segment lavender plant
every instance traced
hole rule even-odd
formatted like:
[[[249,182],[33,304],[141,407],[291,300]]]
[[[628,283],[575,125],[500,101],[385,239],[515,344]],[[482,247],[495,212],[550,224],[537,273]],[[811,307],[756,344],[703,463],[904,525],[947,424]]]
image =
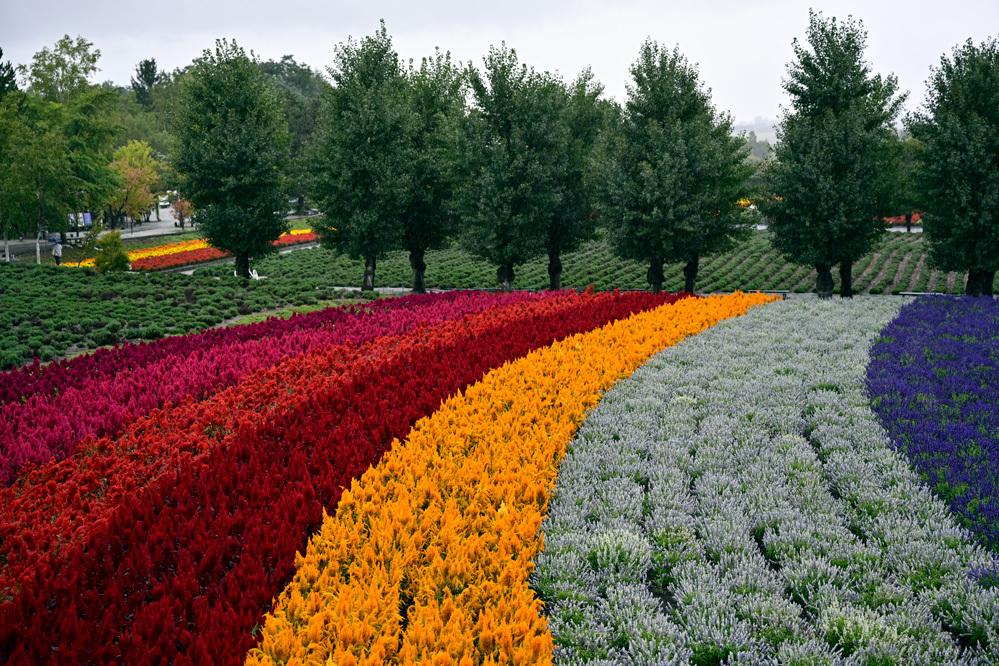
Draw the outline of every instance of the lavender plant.
[[[897,318],[886,327],[872,348],[872,359],[866,374],[874,409],[896,448],[909,457],[922,477],[976,535],[980,543],[999,553],[999,302],[992,299],[961,297],[923,297],[902,309]],[[996,570],[989,573],[993,584],[999,584]]]
[[[657,356],[627,380],[614,387],[586,419],[561,466],[545,525],[545,550],[538,556],[532,581],[549,614],[558,664],[983,664],[999,662],[999,592],[975,573],[996,568],[996,557],[975,543],[891,445],[868,403],[864,383],[870,345],[879,330],[896,315],[903,301],[868,298],[839,301],[796,298],[763,307],[713,328]]]

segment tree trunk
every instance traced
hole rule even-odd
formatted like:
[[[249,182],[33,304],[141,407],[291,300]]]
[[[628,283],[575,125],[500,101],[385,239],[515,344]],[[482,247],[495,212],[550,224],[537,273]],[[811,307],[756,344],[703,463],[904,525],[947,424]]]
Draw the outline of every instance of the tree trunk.
[[[373,292],[376,266],[376,260],[374,256],[367,256],[365,262],[364,278],[362,286],[362,292]]]
[[[248,280],[250,276],[249,269],[249,254],[245,252],[235,254],[235,269],[237,276]]]
[[[654,294],[660,294],[662,289],[662,284],[664,280],[663,265],[664,260],[660,258],[655,258],[650,262],[650,266],[647,272],[647,280],[651,286],[651,292]]]
[[[549,281],[550,283],[549,287],[550,291],[557,291],[561,290],[561,275],[563,267],[558,251],[550,250],[548,254],[549,259],[548,266]]]
[[[831,266],[826,264],[816,265],[817,273],[816,291],[820,299],[828,299],[832,297],[833,285],[833,281],[831,273]]]
[[[412,292],[420,294],[426,293],[425,278],[426,265],[424,260],[425,256],[425,248],[411,250],[409,258],[413,274]]]
[[[9,242],[8,231],[5,226],[4,233],[4,237],[5,247],[4,251],[5,257],[5,261],[10,264],[10,257]]]
[[[977,297],[982,295],[993,296],[993,285],[995,277],[995,271],[990,271],[979,269],[969,269],[966,285],[965,294]]]
[[[684,291],[693,294],[694,292],[699,266],[699,255],[695,253],[691,255],[684,267],[683,271],[684,277]]]
[[[840,296],[843,298],[852,298],[852,262],[846,261],[842,261],[839,270],[841,285]]]
[[[995,279],[995,271],[982,270],[981,273],[981,290],[983,295],[992,297],[994,294],[993,287]]]
[[[910,212],[905,215],[906,227],[906,231],[907,233],[911,233],[911,225],[913,214]]]
[[[40,239],[42,232],[43,218],[40,197],[37,201],[36,239],[36,265],[40,265]]]
[[[515,276],[514,269],[512,264],[501,264],[497,270],[497,280],[502,286],[503,292],[508,292],[512,291],[512,284]]]
[[[304,197],[305,196],[300,194],[297,202],[296,213],[300,215],[303,211],[305,202]]]

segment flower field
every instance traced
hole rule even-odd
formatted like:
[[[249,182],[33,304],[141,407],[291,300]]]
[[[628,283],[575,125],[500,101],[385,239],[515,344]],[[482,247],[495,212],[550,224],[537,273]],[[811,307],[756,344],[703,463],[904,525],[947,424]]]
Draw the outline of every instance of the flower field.
[[[387,300],[123,347],[67,362],[0,374],[5,488],[0,489],[0,663],[261,664],[990,664],[999,663],[999,585],[994,513],[996,308],[994,300],[861,298],[830,302],[739,293],[701,297],[587,292],[536,294],[447,293]]]
[[[127,253],[132,269],[150,271],[174,268],[211,261],[227,257],[227,253],[210,246],[205,240],[191,240],[181,242],[166,244]],[[273,245],[278,246],[315,242],[318,237],[309,229],[294,229],[282,235]],[[80,266],[94,267],[94,258],[81,261]]]

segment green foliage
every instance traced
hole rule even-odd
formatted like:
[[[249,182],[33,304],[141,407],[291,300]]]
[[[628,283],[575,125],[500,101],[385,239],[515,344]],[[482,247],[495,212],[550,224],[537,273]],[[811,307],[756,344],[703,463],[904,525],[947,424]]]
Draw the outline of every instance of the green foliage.
[[[31,66],[20,65],[17,70],[28,82],[28,91],[50,102],[65,103],[79,95],[94,88],[88,79],[98,71],[97,63],[101,55],[100,49],[93,49],[93,44],[80,35],[74,41],[68,34],[56,42],[53,49],[46,47],[34,54]]]
[[[69,150],[63,128],[63,112],[62,107],[23,93],[13,93],[5,96],[0,104],[0,121],[5,137],[5,167],[0,173],[0,208],[3,212],[5,225],[22,233],[33,229],[39,237],[51,226],[56,229],[64,227],[67,213],[73,209],[75,194],[83,185],[74,173],[67,159]]]
[[[950,58],[942,56],[940,66],[934,69],[928,82],[926,112],[909,118],[909,126],[914,136],[923,143],[923,166],[917,176],[924,212],[924,228],[931,245],[931,258],[938,267],[948,270],[969,270],[967,294],[993,294],[992,284],[999,265],[999,221],[996,216],[999,209],[999,42],[994,38],[979,45],[969,42],[955,48]]]
[[[519,63],[515,52],[504,44],[500,48],[492,47],[485,59],[484,73],[472,68],[469,73],[475,104],[466,120],[463,134],[457,139],[464,147],[453,203],[463,229],[463,244],[473,254],[498,266],[497,279],[506,289],[510,289],[514,279],[514,267],[540,254],[544,249],[547,222],[554,218],[559,201],[558,188],[563,152],[559,149],[567,143],[567,128],[560,116],[565,104],[565,91],[561,81],[547,73],[541,74]]]
[[[14,69],[9,61],[5,62],[2,61],[3,51],[0,47],[0,99],[2,99],[7,93],[17,91],[18,88]]]
[[[99,238],[99,249],[95,258],[95,268],[98,273],[103,273],[117,271],[126,271],[129,267],[129,260],[128,255],[123,246],[119,231],[112,231]]]
[[[775,246],[794,262],[817,267],[817,292],[824,297],[832,296],[831,266],[839,264],[843,296],[851,295],[850,267],[884,233],[881,218],[889,214],[898,168],[892,148],[892,124],[905,97],[897,94],[897,78],[872,75],[869,64],[863,60],[866,36],[861,24],[851,19],[841,23],[811,12],[806,46],[794,41],[795,62],[789,64],[785,86],[792,103],[780,123],[774,157],[765,172],[765,183],[771,197],[761,201],[761,212],[770,217]]]
[[[364,288],[370,290],[373,285],[376,258],[400,246],[407,206],[413,181],[411,137],[416,120],[408,101],[405,76],[383,22],[377,33],[358,42],[351,39],[336,46],[333,65],[328,71],[334,84],[324,93],[320,121],[313,147],[310,190],[326,217],[314,227],[324,245],[348,256],[365,259]]]
[[[352,294],[335,289],[325,277],[273,275],[266,280],[248,281],[233,277],[230,264],[219,277],[165,273],[108,272],[99,274],[93,270],[17,263],[0,265],[0,337],[0,371],[28,362],[35,355],[52,353],[55,359],[104,345],[155,338],[198,330],[218,325],[230,318],[306,303],[344,299]]]
[[[649,268],[646,276],[654,292],[662,289],[664,262],[684,262],[687,279],[684,286],[693,291],[701,256],[725,250],[744,234],[746,223],[736,202],[749,194],[747,180],[756,169],[747,163],[743,139],[732,136],[732,119],[716,113],[693,65],[676,49],[670,52],[650,39],[642,46],[638,59],[630,69],[635,84],[629,87],[629,96],[618,134],[609,143],[607,159],[598,182],[599,197],[613,247],[620,257],[645,263]]]
[[[220,39],[214,52],[207,51],[197,60],[183,86],[183,100],[177,111],[175,169],[185,179],[184,192],[197,211],[194,222],[211,245],[236,255],[236,272],[245,277],[249,276],[249,259],[272,251],[271,241],[276,240],[288,228],[283,218],[284,196],[281,190],[281,169],[287,156],[287,130],[274,85],[236,43]]]
[[[286,163],[283,175],[283,191],[297,199],[296,212],[301,213],[305,205],[305,198],[308,192],[305,153],[316,127],[321,95],[327,84],[320,73],[303,64],[297,63],[292,55],[285,55],[278,61],[259,62],[259,68],[275,82],[287,121],[290,138],[290,158]]]
[[[449,205],[453,192],[452,182],[448,174],[450,157],[448,150],[450,133],[464,113],[465,78],[460,68],[452,63],[449,55],[438,52],[431,58],[424,58],[419,69],[411,66],[407,74],[410,102],[414,117],[411,139],[412,157],[412,184],[404,214],[401,247],[410,252],[410,262],[413,273],[413,290],[419,292],[424,291],[425,255],[427,250],[441,248],[449,236],[454,232]]]

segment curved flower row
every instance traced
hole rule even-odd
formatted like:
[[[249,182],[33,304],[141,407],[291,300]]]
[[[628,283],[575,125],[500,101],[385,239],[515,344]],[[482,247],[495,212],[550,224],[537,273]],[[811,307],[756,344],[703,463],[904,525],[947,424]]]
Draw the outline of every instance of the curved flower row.
[[[265,622],[261,646],[249,654],[249,664],[378,664],[395,662],[472,663],[544,663],[551,659],[551,638],[538,614],[540,606],[526,584],[539,545],[538,528],[565,445],[603,391],[659,350],[772,297],[736,294],[682,301],[558,342],[494,371],[465,392],[446,401],[430,418],[419,422],[407,437],[344,493],[334,517],[327,516],[302,557],[297,558],[297,572]]]
[[[980,542],[999,553],[999,302],[992,299],[965,297],[924,297],[903,308],[897,318],[885,328],[873,348],[867,379],[875,410],[896,446],[912,461],[924,479],[977,536]]]
[[[0,608],[0,662],[58,663],[105,662],[236,663],[254,643],[251,632],[261,613],[294,572],[294,556],[321,522],[323,508],[335,508],[343,487],[380,458],[389,445],[445,399],[493,368],[550,342],[673,300],[675,296],[567,294],[516,304],[352,347],[325,347],[258,373],[204,403],[156,412],[121,436],[80,453],[66,477],[31,489],[8,488],[10,498],[33,492],[33,513],[5,525],[0,562],[4,562]],[[53,514],[45,502],[59,504]]]
[[[513,292],[506,294],[466,291],[452,291],[444,293],[418,294],[334,307],[310,313],[293,315],[289,318],[270,317],[264,321],[245,325],[207,329],[191,334],[135,343],[127,342],[112,348],[101,348],[91,353],[42,365],[37,361],[33,364],[0,373],[0,405],[24,401],[36,394],[54,395],[81,382],[109,376],[119,376],[136,368],[173,355],[187,357],[209,348],[267,338],[276,339],[298,330],[340,327],[358,315],[381,315],[398,310],[423,310],[432,304],[477,301],[476,307],[487,307],[548,295],[544,293]]]
[[[101,356],[114,371],[107,372],[104,361],[80,364],[85,373],[65,372],[46,375],[49,390],[40,391],[26,400],[0,406],[0,484],[10,483],[25,463],[39,464],[69,456],[88,437],[98,438],[114,433],[129,421],[171,402],[175,404],[192,395],[195,401],[233,384],[253,371],[273,366],[281,360],[329,345],[366,342],[380,336],[403,333],[422,323],[437,323],[496,306],[536,298],[525,295],[494,295],[467,293],[461,295],[421,297],[395,306],[333,310],[292,319],[290,323],[261,326],[259,331],[175,338],[160,345],[131,346],[117,350],[130,364],[124,367],[114,353]],[[267,331],[275,334],[268,337],[258,337]]]
[[[133,270],[157,270],[181,266],[224,258],[230,254],[210,246],[206,240],[196,239],[146,248],[127,253]],[[272,245],[278,246],[314,242],[318,239],[315,233],[306,229],[294,229],[280,236]],[[80,266],[91,267],[95,266],[94,259],[90,258],[80,262]]]
[[[797,298],[751,312],[663,353],[613,389],[587,419],[560,468],[557,491],[543,527],[545,547],[531,582],[545,606],[557,649],[555,663],[786,664],[999,664],[999,589],[976,582],[974,571],[995,566],[995,558],[974,544],[889,444],[868,404],[863,383],[868,349],[878,330],[898,311],[898,301],[857,298],[839,303]]]

